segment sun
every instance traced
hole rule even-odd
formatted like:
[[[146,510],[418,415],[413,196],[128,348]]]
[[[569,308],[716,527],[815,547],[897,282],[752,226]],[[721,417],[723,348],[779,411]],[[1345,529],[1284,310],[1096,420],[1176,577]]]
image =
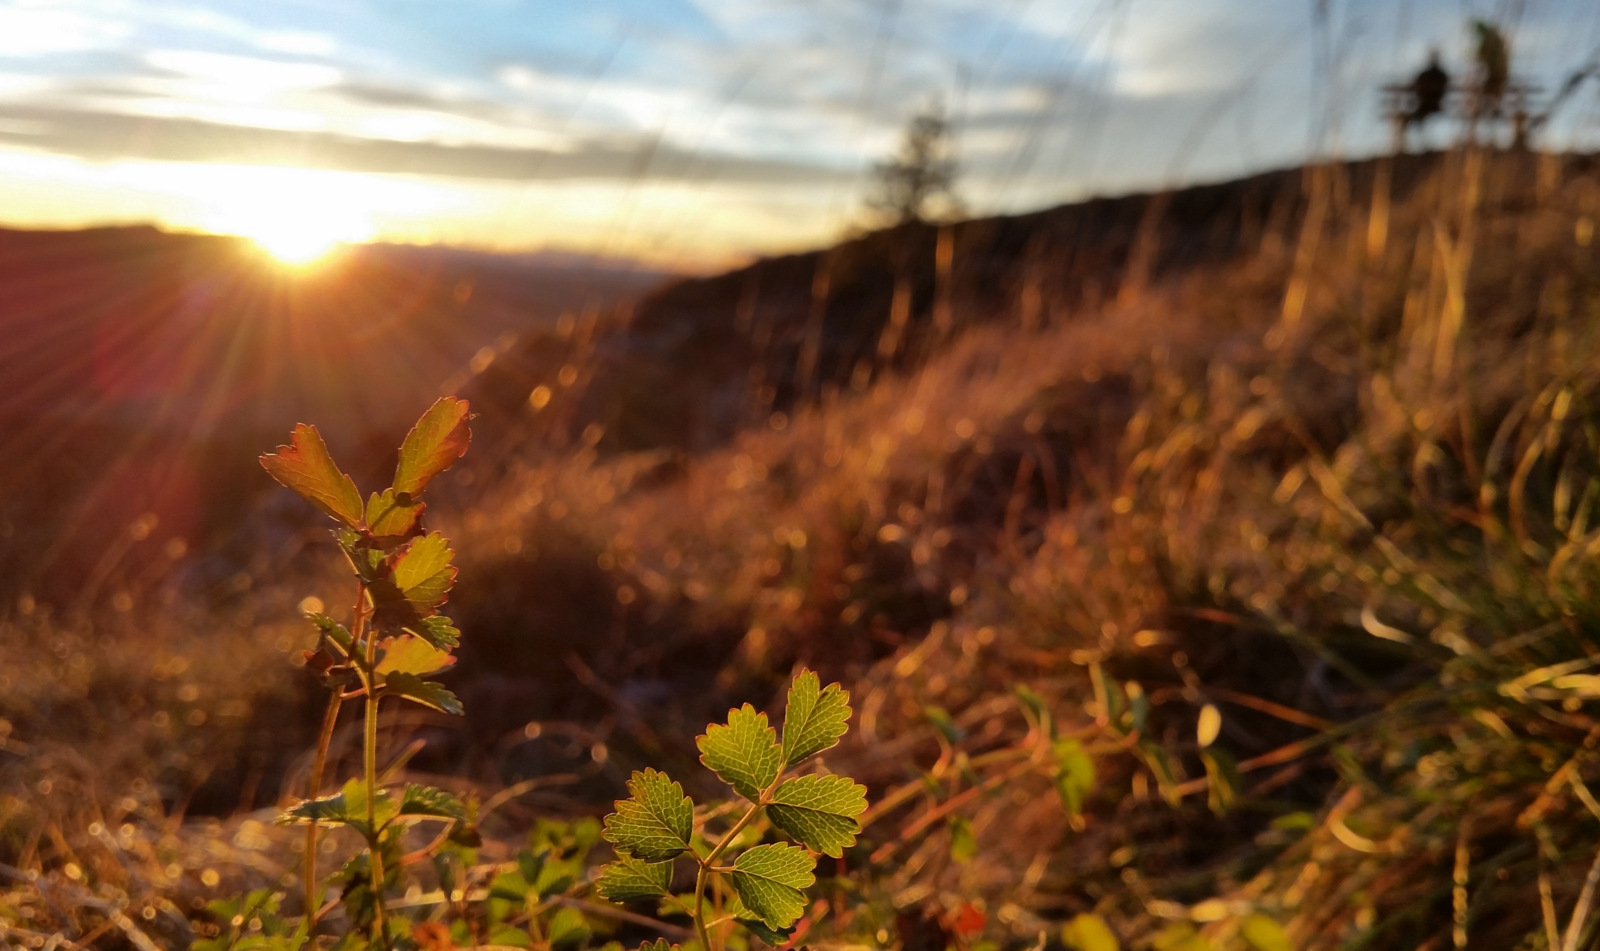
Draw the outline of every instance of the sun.
[[[370,240],[373,235],[371,226],[356,216],[331,214],[326,210],[313,213],[307,208],[298,212],[259,214],[238,222],[229,230],[249,239],[280,264],[295,267],[303,267],[316,263],[340,245]]]
[[[267,232],[247,235],[255,244],[279,263],[294,266],[308,265],[324,257],[342,242],[337,238],[300,231],[287,230],[282,232]]]
[[[336,187],[337,183],[296,170],[263,171],[250,176],[252,188],[234,192],[208,215],[207,230],[247,238],[279,264],[297,269],[313,265],[341,245],[371,241],[375,235],[374,223],[366,211],[350,201],[349,190]]]

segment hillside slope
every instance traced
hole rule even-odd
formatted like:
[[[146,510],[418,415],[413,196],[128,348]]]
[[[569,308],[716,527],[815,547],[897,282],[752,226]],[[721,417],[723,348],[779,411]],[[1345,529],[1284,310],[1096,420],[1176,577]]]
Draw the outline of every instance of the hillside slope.
[[[1373,163],[1276,178],[1284,212],[1252,232],[1248,207],[1219,201],[1221,217],[1171,225],[1137,280],[1128,273],[1147,199],[1127,199],[1122,256],[1093,266],[1046,259],[1057,298],[1033,311],[998,277],[963,301],[952,338],[857,386],[841,384],[883,324],[893,271],[873,271],[859,311],[826,311],[833,395],[749,399],[751,364],[798,393],[796,345],[767,365],[737,321],[744,287],[788,286],[792,299],[769,301],[774,327],[803,328],[817,256],[793,258],[666,290],[634,311],[640,339],[590,340],[592,381],[573,407],[651,402],[651,417],[685,425],[576,439],[577,452],[517,458],[498,488],[477,491],[455,526],[466,553],[458,617],[473,637],[461,687],[489,724],[505,713],[603,724],[617,777],[644,763],[688,764],[687,736],[733,702],[769,703],[797,663],[852,683],[863,709],[860,733],[835,763],[886,800],[850,865],[885,903],[840,913],[839,932],[894,918],[903,944],[952,942],[966,909],[984,909],[985,934],[1024,945],[1078,914],[1098,914],[1134,947],[1235,947],[1247,931],[1302,948],[1446,946],[1460,927],[1484,947],[1543,946],[1540,888],[1580,933],[1595,926],[1575,907],[1600,841],[1572,778],[1600,779],[1579,750],[1596,731],[1587,677],[1597,625],[1600,477],[1600,180],[1590,159],[1473,154],[1408,160],[1381,190]],[[1024,274],[999,252],[961,263],[952,274]],[[711,391],[739,409],[684,418]],[[846,260],[890,241],[877,235],[833,252]],[[1206,708],[1220,712],[1220,735],[1196,735]],[[628,425],[574,411],[573,426]],[[615,453],[634,440],[673,452]],[[918,318],[922,334],[938,333],[931,307]],[[1004,235],[1010,221],[970,232]]]
[[[1127,949],[1539,948],[1593,943],[1599,719],[1594,669],[1600,620],[1600,170],[1590,158],[1465,153],[1269,176],[1279,190],[1218,189],[1207,213],[1162,224],[1152,199],[1127,198],[1128,219],[1063,209],[1034,220],[1102,221],[1123,252],[1040,258],[1037,297],[1012,282],[1029,268],[995,244],[955,244],[949,329],[939,328],[937,237],[919,233],[927,305],[908,309],[901,341],[855,383],[862,346],[876,359],[895,271],[863,269],[861,313],[810,308],[817,257],[796,257],[667,290],[633,310],[638,336],[601,318],[574,320],[480,368],[483,423],[464,462],[439,479],[428,518],[454,541],[461,573],[446,608],[462,631],[461,662],[442,675],[468,713],[385,721],[386,749],[405,749],[403,772],[479,793],[488,807],[478,880],[490,881],[540,818],[604,814],[634,769],[663,768],[698,796],[695,735],[743,701],[775,714],[792,669],[803,663],[848,686],[857,716],[824,765],[868,785],[863,836],[816,884],[806,943],[904,949],[1086,947],[1097,926]],[[304,788],[319,688],[290,662],[316,635],[297,616],[309,596],[338,612],[348,595],[319,519],[282,519],[274,505],[246,521],[262,561],[228,597],[67,621],[36,608],[0,619],[2,738],[0,860],[58,888],[86,873],[164,910],[150,928],[208,927],[194,903],[224,888],[280,887],[298,836],[234,813]],[[667,429],[592,414],[610,398],[658,403]],[[815,346],[816,398],[807,398],[803,336],[815,312],[832,343]],[[757,313],[799,346],[760,348],[738,317]],[[706,392],[726,393],[729,410],[681,421]],[[894,261],[892,234],[834,251],[840,261],[878,246]],[[424,895],[437,884],[418,862],[404,885]],[[58,913],[19,882],[17,889],[41,918]],[[81,935],[104,921],[83,908],[71,919]],[[611,911],[582,905],[600,935]]]
[[[611,451],[670,447],[698,451],[723,444],[739,430],[826,394],[862,390],[886,371],[915,369],[960,330],[991,322],[1036,329],[1106,307],[1148,288],[1175,286],[1245,261],[1280,260],[1293,247],[1306,210],[1307,170],[1293,169],[1169,192],[1094,199],[1030,214],[965,221],[942,228],[914,224],[854,238],[825,250],[768,259],[719,276],[679,280],[585,326],[568,326],[563,334],[537,328],[462,391],[487,415],[482,425],[499,443],[529,429],[559,445],[575,444],[591,424],[602,448]],[[1381,168],[1392,201],[1401,205],[1436,184],[1441,155],[1400,156]],[[1352,206],[1369,202],[1379,163],[1367,161],[1340,166],[1338,200]],[[528,395],[541,385],[552,392],[545,409],[529,414]]]

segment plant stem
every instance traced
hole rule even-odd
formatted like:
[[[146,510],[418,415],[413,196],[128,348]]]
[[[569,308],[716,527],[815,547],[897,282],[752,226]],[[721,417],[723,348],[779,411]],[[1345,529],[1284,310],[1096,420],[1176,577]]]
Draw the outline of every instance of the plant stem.
[[[720,870],[714,867],[717,860],[739,834],[756,816],[782,780],[782,772],[769,787],[761,792],[759,796],[704,858],[696,858],[699,864],[695,887],[693,916],[698,937],[702,946],[702,951],[712,951],[704,912],[704,894],[711,872]]]
[[[316,799],[320,793],[327,756],[343,701],[342,688],[336,685],[330,699],[314,756],[308,794],[308,799]],[[313,917],[317,911],[316,892],[316,854],[319,826],[313,822],[308,826],[303,870],[305,903],[305,913],[308,923],[313,923]]]
[[[356,665],[365,690],[364,707],[363,767],[366,790],[366,822],[368,830],[369,863],[374,901],[374,927],[379,945],[385,949],[390,949],[384,900],[384,883],[386,878],[376,817],[377,780],[376,753],[378,726],[378,679],[375,671],[377,648],[375,632],[367,630],[368,613],[366,591],[363,583],[359,590],[356,621],[357,627],[356,642],[364,646],[364,664]]]

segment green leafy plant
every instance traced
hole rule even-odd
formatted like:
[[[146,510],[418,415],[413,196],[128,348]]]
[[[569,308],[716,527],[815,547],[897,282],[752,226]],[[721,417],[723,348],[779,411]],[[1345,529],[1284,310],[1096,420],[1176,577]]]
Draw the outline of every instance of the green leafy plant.
[[[306,664],[320,674],[331,693],[313,765],[308,799],[285,812],[280,821],[308,823],[304,872],[306,922],[311,926],[333,906],[321,907],[316,866],[318,827],[343,826],[360,836],[366,849],[332,879],[343,886],[342,901],[355,933],[366,931],[374,945],[393,947],[384,895],[396,885],[405,829],[422,820],[446,822],[449,836],[471,839],[471,809],[455,797],[437,788],[409,784],[398,790],[385,788],[377,766],[378,709],[385,696],[411,702],[448,714],[463,713],[457,697],[439,683],[426,679],[452,665],[460,633],[440,611],[457,576],[451,547],[442,535],[421,530],[422,494],[430,482],[464,454],[471,440],[467,402],[447,397],[436,401],[415,424],[402,444],[392,485],[363,501],[352,478],[338,468],[315,426],[296,425],[289,444],[259,458],[267,472],[335,520],[334,537],[355,575],[355,592],[349,625],[319,612],[307,616],[319,633],[318,649],[306,652]],[[320,796],[329,745],[344,702],[359,699],[364,703],[363,771],[332,796]],[[290,947],[299,947],[311,929],[302,927]]]
[[[277,949],[302,947],[309,938],[310,922],[309,915],[296,924],[281,916],[280,905],[283,895],[268,889],[260,889],[241,896],[216,900],[208,903],[205,910],[222,925],[215,937],[203,938],[193,943],[190,951],[245,951],[249,949]]]
[[[634,773],[628,785],[630,798],[618,801],[601,834],[614,845],[619,858],[603,868],[597,885],[602,896],[614,901],[658,900],[663,914],[688,914],[703,950],[723,947],[727,925],[738,924],[774,946],[788,942],[807,906],[805,890],[814,883],[815,852],[841,858],[860,831],[859,818],[866,808],[866,789],[845,776],[817,773],[795,776],[792,771],[834,744],[846,733],[850,710],[848,693],[836,683],[823,688],[816,673],[803,671],[791,682],[781,735],[749,704],[730,711],[726,723],[710,726],[697,741],[703,763],[741,797],[731,808],[700,811],[678,782],[652,768]],[[692,894],[672,892],[673,865],[682,856],[694,861],[695,879]],[[792,842],[763,842],[772,829]]]

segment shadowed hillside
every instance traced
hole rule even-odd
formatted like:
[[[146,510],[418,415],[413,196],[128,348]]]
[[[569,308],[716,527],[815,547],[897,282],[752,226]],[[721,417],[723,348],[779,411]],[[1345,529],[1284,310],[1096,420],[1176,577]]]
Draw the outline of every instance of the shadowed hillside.
[[[1280,261],[1292,250],[1306,211],[1308,171],[1296,169],[1170,192],[1097,199],[1024,215],[959,222],[948,226],[910,225],[858,237],[826,250],[769,259],[720,276],[677,281],[622,309],[583,324],[532,331],[463,390],[486,417],[479,425],[501,445],[523,426],[562,446],[577,443],[588,426],[598,426],[599,447],[608,451],[671,447],[697,451],[723,444],[737,431],[826,394],[863,391],[884,372],[915,370],[959,331],[994,321],[1033,330],[1117,304],[1150,287],[1171,287],[1246,261]],[[1431,154],[1341,166],[1335,199],[1346,205],[1370,204],[1375,174],[1383,176],[1390,200],[1400,205],[1438,188],[1436,173],[1443,156]],[[529,414],[528,395],[543,384],[552,402]]]

